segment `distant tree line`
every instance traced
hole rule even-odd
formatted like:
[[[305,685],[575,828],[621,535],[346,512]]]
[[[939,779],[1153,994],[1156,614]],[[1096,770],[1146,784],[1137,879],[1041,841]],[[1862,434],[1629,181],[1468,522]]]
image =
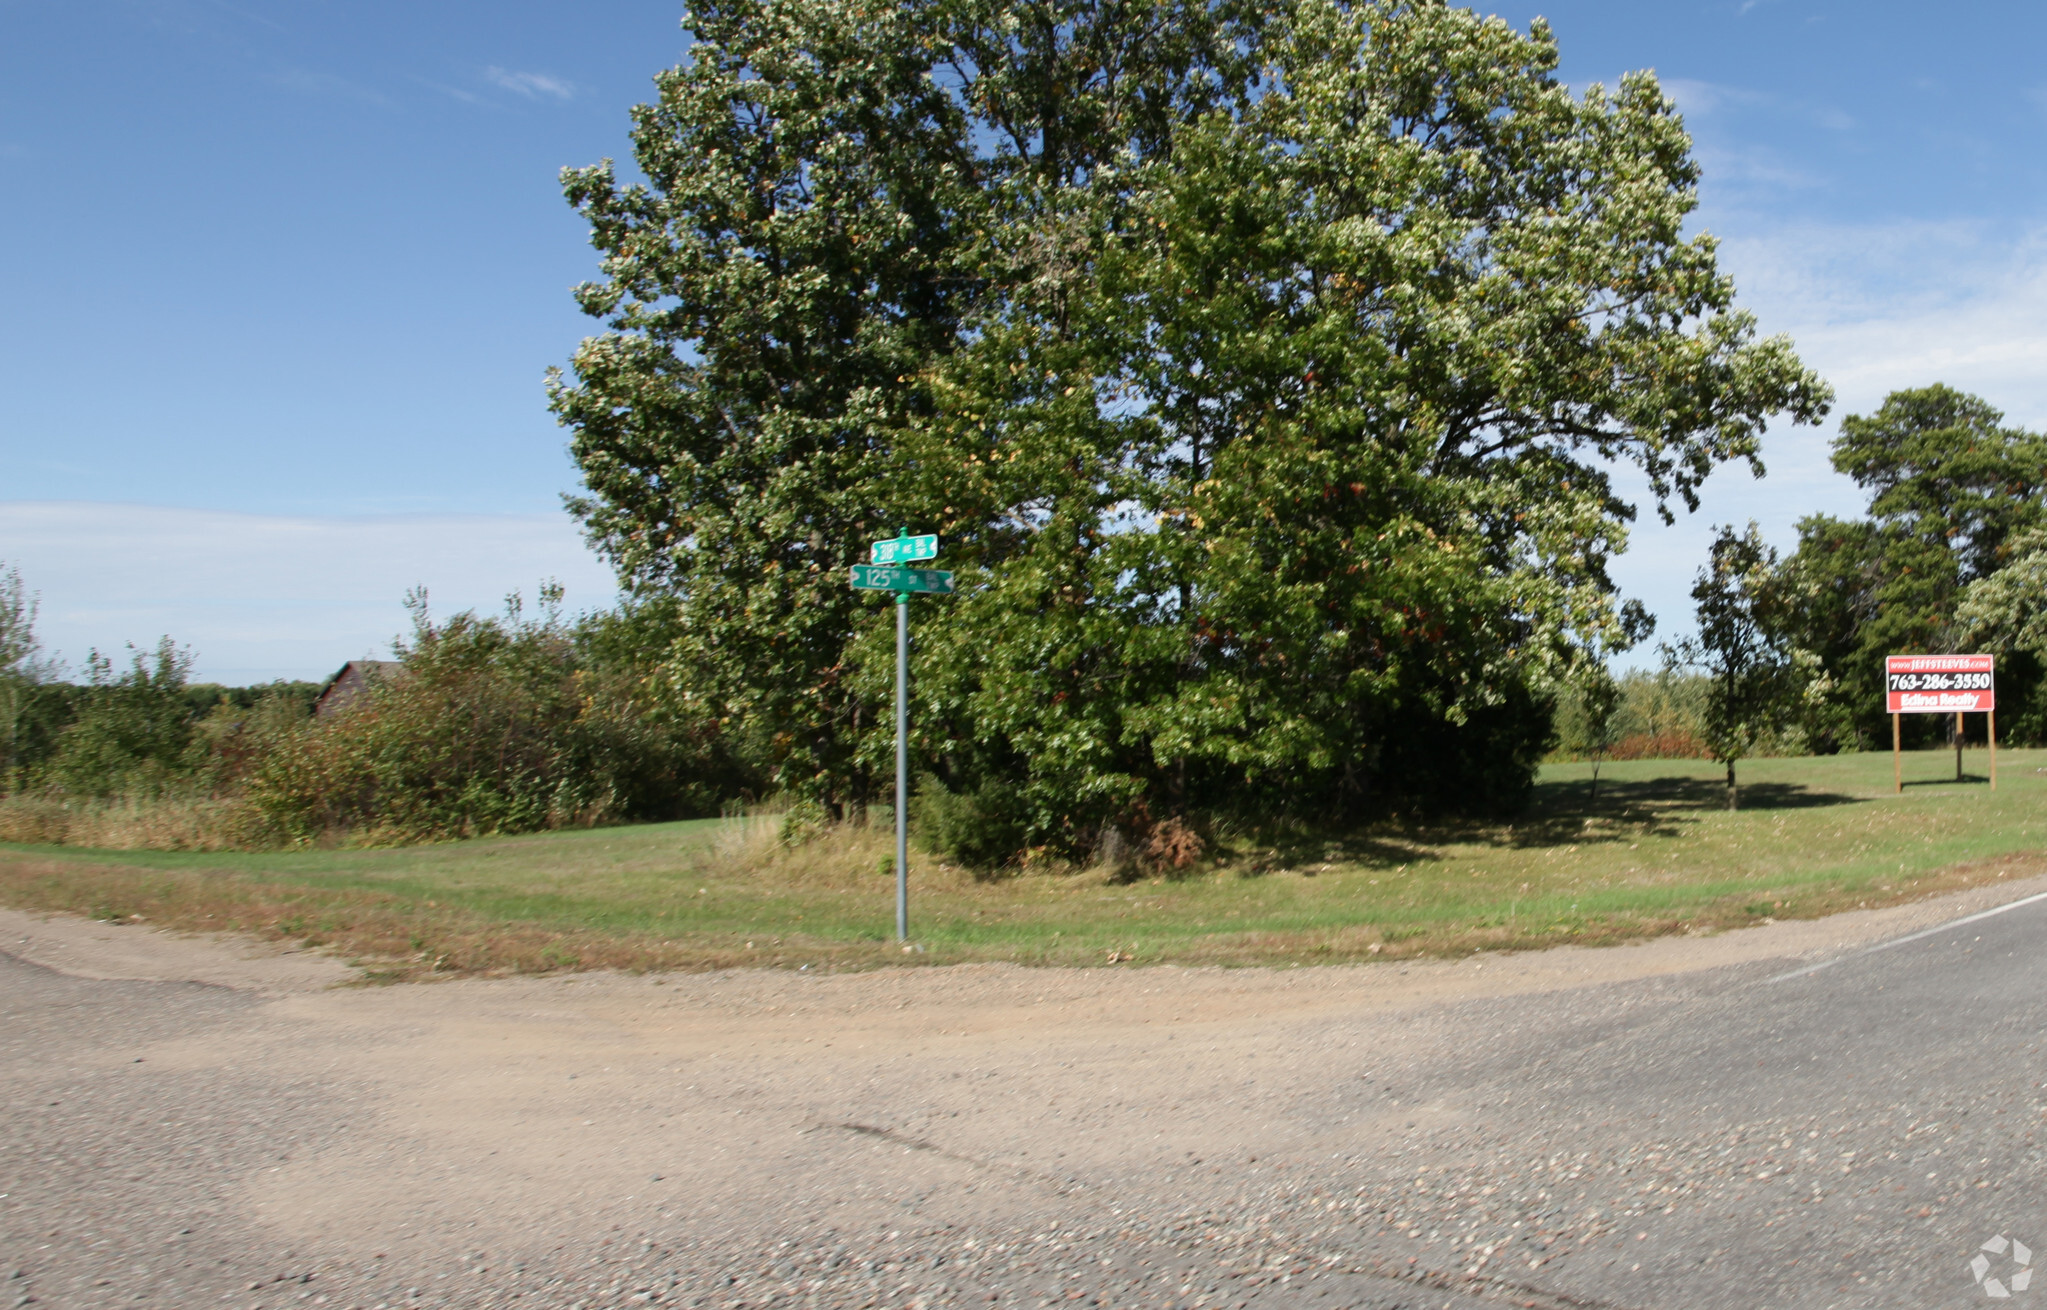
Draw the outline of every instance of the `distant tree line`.
[[[1778,593],[1767,601],[1785,638],[1814,661],[1816,677],[1795,718],[1815,752],[1888,746],[1889,730],[1882,689],[1885,655],[1974,650],[1998,654],[1999,732],[2029,743],[2047,739],[2047,634],[2040,626],[2047,574],[2047,437],[2010,425],[1987,401],[1944,385],[1893,392],[1874,415],[1846,417],[1833,444],[1833,464],[1870,494],[1868,516],[1850,521],[1817,514],[1800,521],[1798,548],[1779,568]],[[1906,715],[1915,744],[1946,735],[1951,725],[1935,715]]]
[[[2047,737],[2047,437],[2006,424],[2001,413],[1981,398],[1937,384],[1890,394],[1874,414],[1845,417],[1832,444],[1834,466],[1870,494],[1868,517],[1851,520],[1816,514],[1800,521],[1798,546],[1785,558],[1765,543],[1756,524],[1719,529],[1693,590],[1698,631],[1665,649],[1666,671],[1658,687],[1679,673],[1692,680],[1695,705],[1687,727],[1704,755],[1726,762],[1730,805],[1735,804],[1735,761],[1757,750],[1823,753],[1889,747],[1891,728],[1884,697],[1884,659],[1888,655],[1960,652],[1996,654],[2000,738],[2028,744]],[[1596,756],[1598,708],[1611,698],[1598,668],[1587,668],[1566,695],[1565,749]],[[1907,747],[1954,740],[1953,715],[1905,715],[1901,725]],[[1650,684],[1639,677],[1627,684],[1632,697]]]
[[[396,646],[395,671],[375,679],[338,714],[313,717],[319,684],[292,681],[240,688],[190,682],[191,656],[166,637],[152,650],[131,650],[124,666],[94,651],[75,683],[38,655],[33,601],[15,570],[0,573],[0,739],[0,840],[215,846],[403,842],[714,813],[722,800],[744,793],[748,779],[701,745],[667,709],[659,672],[636,657],[620,633],[645,634],[629,610],[565,620],[558,588],[542,587],[540,613],[529,616],[516,595],[498,618],[465,612],[437,622],[421,594],[410,598],[413,632]]]

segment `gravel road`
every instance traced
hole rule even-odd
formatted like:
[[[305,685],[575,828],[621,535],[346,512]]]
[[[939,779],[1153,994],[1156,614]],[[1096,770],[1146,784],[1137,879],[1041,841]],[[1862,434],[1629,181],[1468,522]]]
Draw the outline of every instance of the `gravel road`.
[[[2023,1306],[2030,1248],[2047,1242],[2040,1148],[2047,1080],[2047,898],[1942,929],[1938,924],[2047,891],[2016,880],[1934,904],[1625,948],[1342,969],[1037,971],[988,965],[853,975],[753,972],[334,988],[341,965],[149,931],[0,913],[0,1067],[9,1106],[0,1144],[0,1305],[52,1307],[771,1306],[1400,1307],[1942,1307],[1989,1303],[1989,1279]]]

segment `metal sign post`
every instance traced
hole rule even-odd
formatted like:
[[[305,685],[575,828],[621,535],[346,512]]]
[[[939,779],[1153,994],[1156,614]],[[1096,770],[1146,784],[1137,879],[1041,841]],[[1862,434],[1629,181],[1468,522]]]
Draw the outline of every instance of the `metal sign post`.
[[[859,589],[894,591],[897,639],[896,688],[896,771],[895,810],[896,860],[896,933],[898,941],[908,941],[907,778],[909,600],[912,593],[952,594],[954,576],[947,571],[898,567],[902,562],[934,559],[939,541],[935,534],[912,537],[902,528],[897,538],[871,543],[872,564],[851,566],[850,585]]]
[[[896,932],[898,941],[908,941],[907,828],[907,739],[908,717],[907,680],[909,593],[903,592],[895,596],[897,647],[895,691],[896,726],[896,769],[894,815],[896,846]]]
[[[1964,712],[1985,712],[1988,718],[1989,786],[1996,788],[1994,657],[1988,654],[1891,656],[1886,658],[1886,707],[1893,721],[1894,788],[1902,793],[1901,720],[1904,713],[1952,713],[1955,717],[1956,781],[1962,781],[1962,733]]]

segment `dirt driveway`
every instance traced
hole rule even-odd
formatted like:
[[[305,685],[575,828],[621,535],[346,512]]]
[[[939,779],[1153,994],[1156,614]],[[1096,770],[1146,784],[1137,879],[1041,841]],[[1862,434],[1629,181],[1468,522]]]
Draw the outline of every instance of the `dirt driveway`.
[[[0,1304],[226,1306],[1000,1305],[1924,1305],[1927,1286],[1974,1291],[1853,1236],[1867,1224],[1843,1213],[1824,1251],[1784,1255],[1760,1215],[1756,1179],[1804,1170],[1828,1123],[1874,1112],[1805,1088],[1809,1064],[1751,1073],[1753,1096],[1707,1088],[1729,1059],[1713,1033],[1781,1005],[1780,1023],[1807,1022],[1814,994],[1768,981],[1796,968],[2046,889],[2018,878],[1932,903],[1620,948],[1345,968],[1040,970],[978,965],[825,976],[794,972],[578,977],[337,988],[351,973],[334,961],[118,926],[0,912],[0,1071],[12,1106],[0,1149]],[[1893,1192],[1885,1209],[1925,1224],[1956,1206],[1940,1183]],[[2013,1095],[2002,1072],[1975,1094],[2001,1105]]]

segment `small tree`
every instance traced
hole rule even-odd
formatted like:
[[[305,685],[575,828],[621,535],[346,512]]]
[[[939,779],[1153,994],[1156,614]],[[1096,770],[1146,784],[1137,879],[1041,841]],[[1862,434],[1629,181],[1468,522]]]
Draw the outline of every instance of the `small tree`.
[[[1719,527],[1707,567],[1699,573],[1691,593],[1697,605],[1698,634],[1665,649],[1669,663],[1697,670],[1708,678],[1704,723],[1706,744],[1726,769],[1727,808],[1738,808],[1736,762],[1776,727],[1794,689],[1798,663],[1776,615],[1778,569],[1776,552],[1765,544],[1754,521],[1740,534],[1730,526]]]
[[[33,630],[38,609],[37,598],[25,591],[18,568],[0,569],[0,795],[13,790],[20,763],[19,731],[29,689],[46,679],[52,668],[39,657],[40,646]]]
[[[112,658],[93,650],[86,661],[87,684],[75,719],[64,731],[42,778],[67,792],[78,796],[109,796],[131,791],[150,793],[189,780],[193,772],[190,751],[195,717],[185,695],[192,657],[165,635],[152,651],[129,647],[130,667],[118,673]]]
[[[1592,765],[1589,804],[1596,804],[1600,766],[1614,744],[1618,729],[1616,713],[1621,701],[1621,689],[1605,660],[1597,660],[1587,665],[1580,678],[1580,697],[1585,743]]]
[[[1656,622],[1639,601],[1629,600],[1619,608],[1617,625],[1602,638],[1593,638],[1584,648],[1585,661],[1577,675],[1584,747],[1592,761],[1592,772],[1589,804],[1596,804],[1600,765],[1617,740],[1621,729],[1617,713],[1625,697],[1622,688],[1611,672],[1611,658],[1632,648],[1652,634]]]

